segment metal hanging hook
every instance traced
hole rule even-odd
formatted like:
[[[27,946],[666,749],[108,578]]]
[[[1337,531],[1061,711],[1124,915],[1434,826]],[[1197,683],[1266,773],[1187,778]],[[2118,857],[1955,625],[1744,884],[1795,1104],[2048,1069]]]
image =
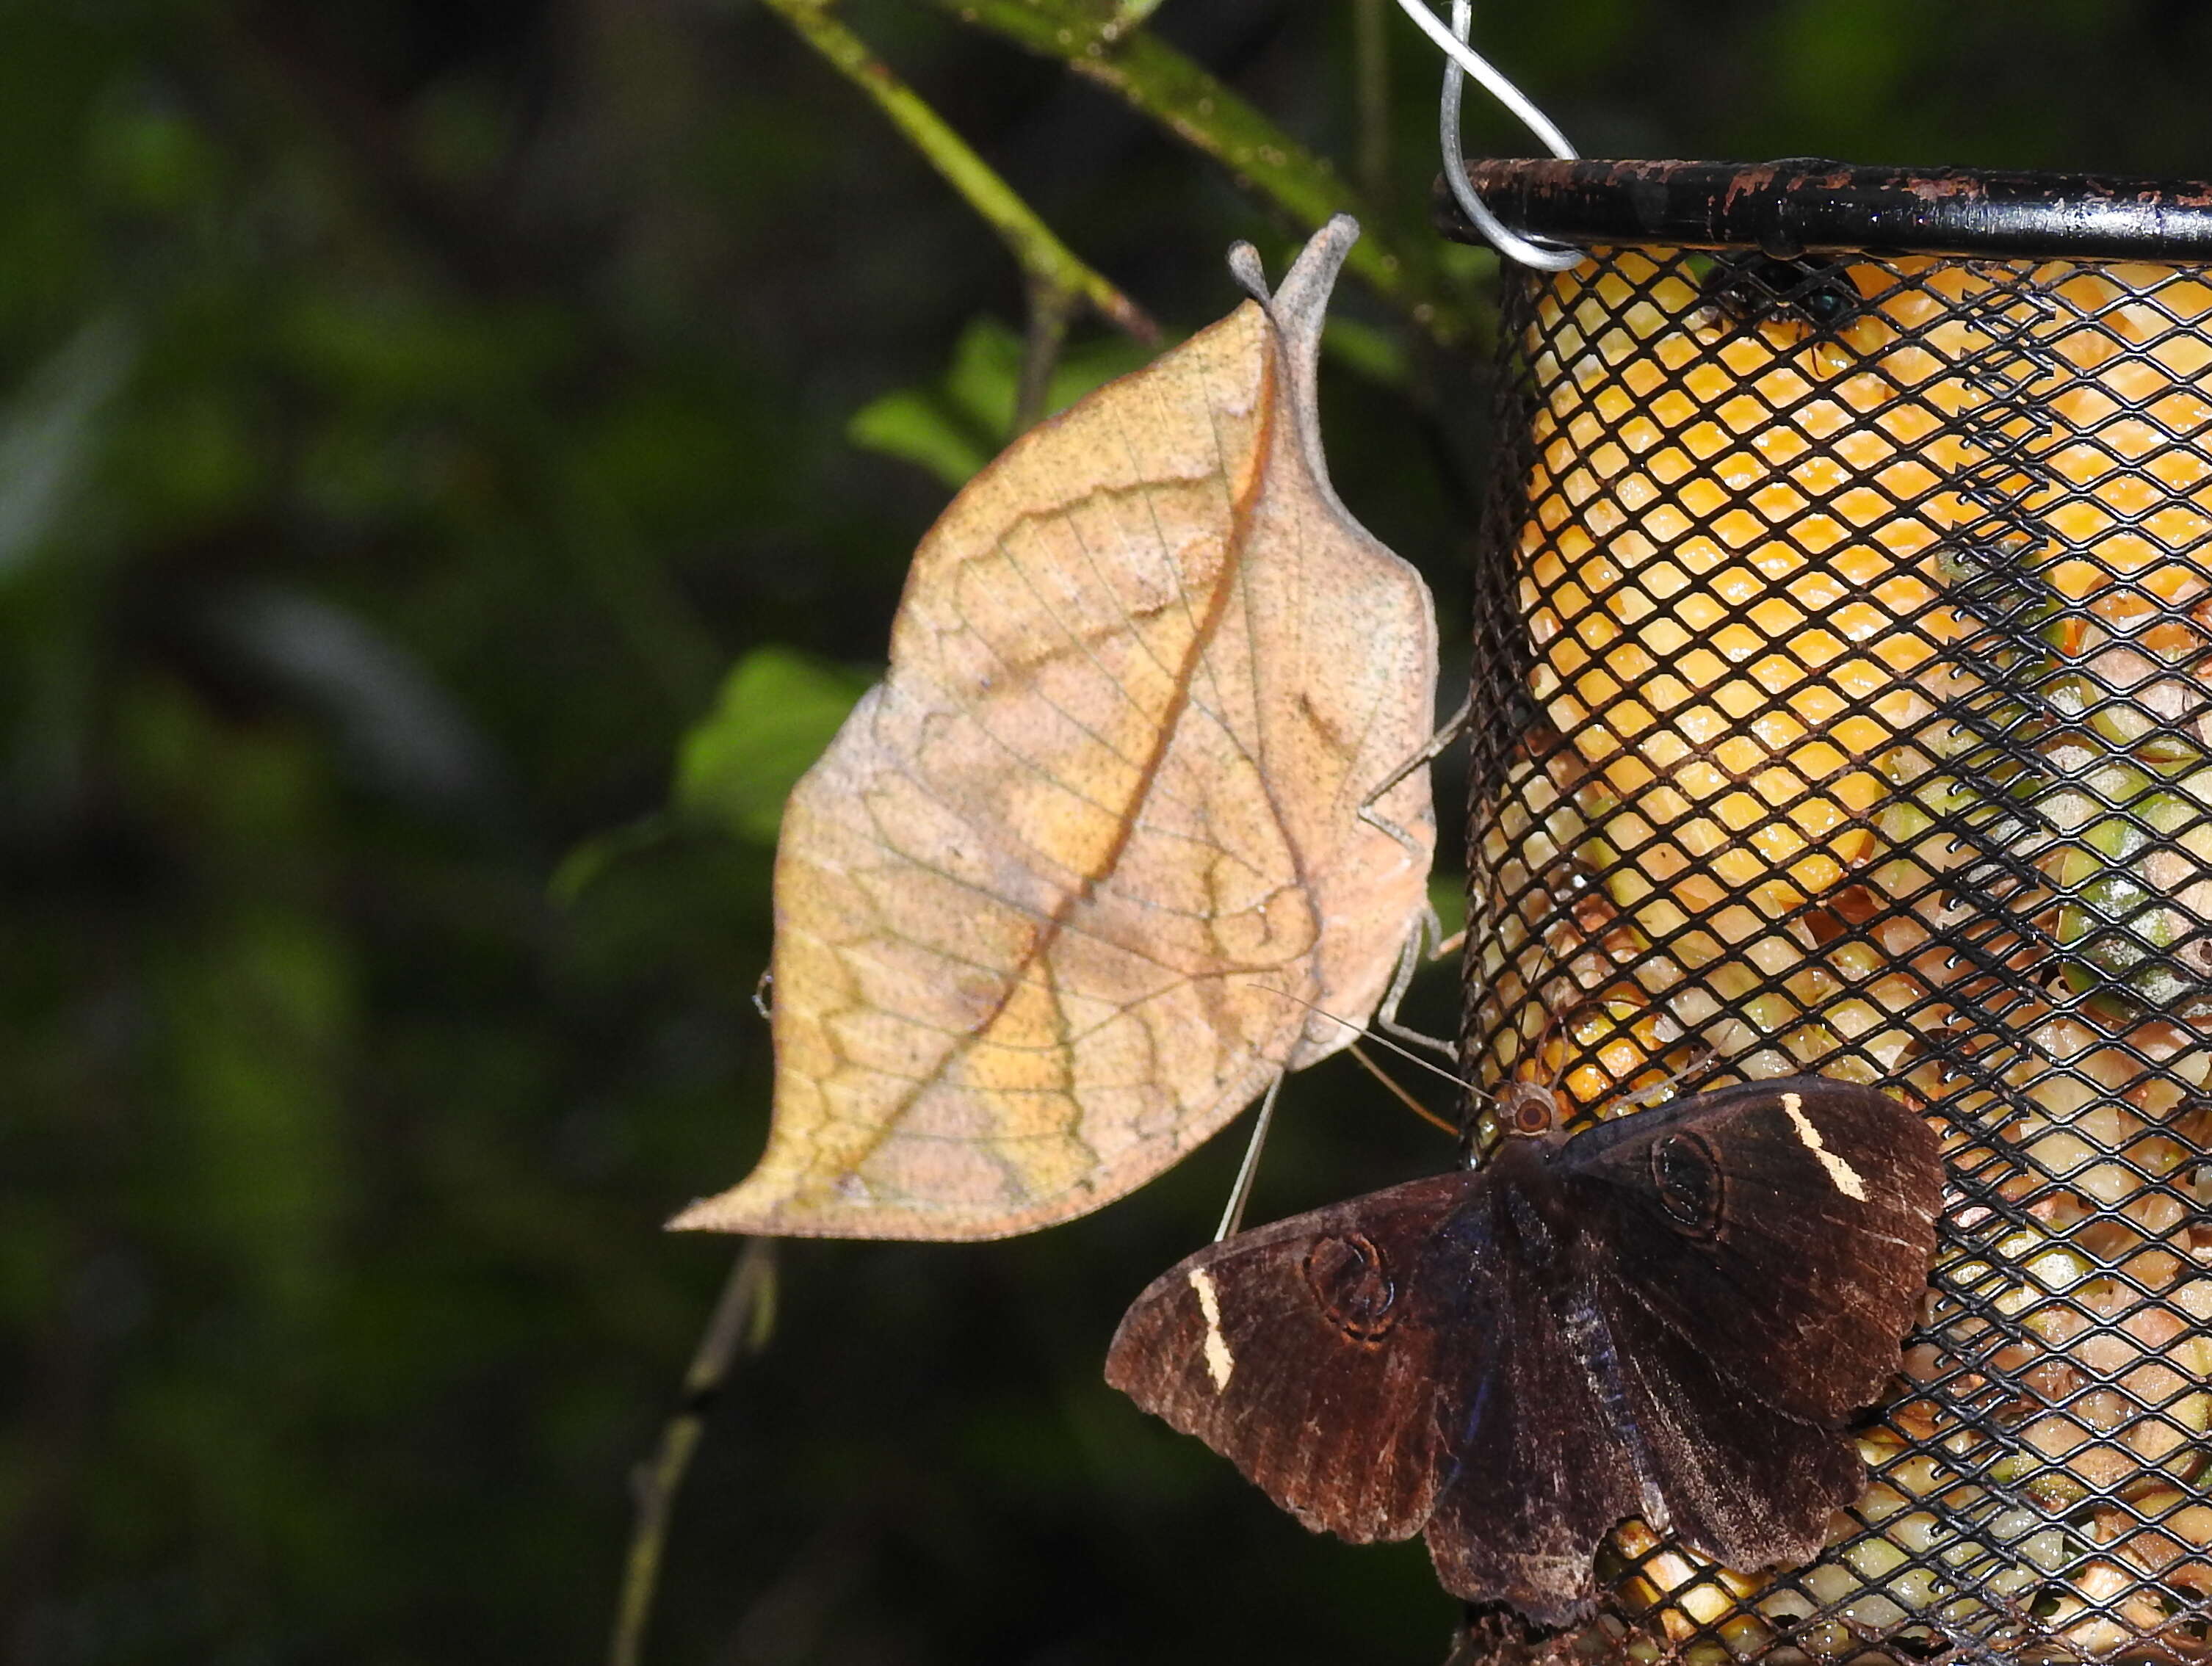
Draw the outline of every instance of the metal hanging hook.
[[[1559,158],[1571,160],[1578,154],[1557,126],[1522,92],[1468,45],[1472,17],[1471,0],[1453,0],[1451,27],[1448,29],[1422,0],[1399,0],[1400,6],[1447,56],[1440,104],[1440,137],[1444,175],[1459,205],[1473,224],[1504,256],[1522,264],[1544,271],[1565,271],[1585,258],[1583,251],[1533,242],[1503,225],[1482,203],[1466,171],[1461,136],[1462,78],[1471,75]]]

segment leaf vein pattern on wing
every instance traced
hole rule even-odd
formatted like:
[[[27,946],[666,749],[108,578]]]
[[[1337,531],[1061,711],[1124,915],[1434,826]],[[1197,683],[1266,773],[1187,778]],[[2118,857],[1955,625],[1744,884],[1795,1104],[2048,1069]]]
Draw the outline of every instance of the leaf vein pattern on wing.
[[[1131,769],[1145,773],[1145,761],[1127,756],[1084,720],[1036,688],[1030,675],[1038,662],[1021,663],[1009,657],[992,639],[963,618],[963,626],[993,658],[1030,689],[1038,701],[1099,745],[1102,749]],[[1083,794],[1008,743],[993,730],[974,706],[954,695],[953,692],[933,682],[927,685],[942,697],[941,706],[971,721],[978,732],[1039,779],[1071,795],[1103,815],[1119,816],[1124,812]],[[1062,622],[1028,572],[1015,560],[1001,538],[998,548],[1073,649],[1081,651],[1134,712],[1151,718],[1097,660],[1089,641]],[[1155,802],[1194,811],[1198,807],[1158,784],[1156,768],[1133,802],[1141,804]],[[1251,750],[1220,715],[1200,707],[1248,762],[1253,761]],[[1139,632],[1120,631],[1099,633],[1132,635],[1164,677],[1176,678],[1177,672],[1160,662]],[[1095,567],[1095,557],[1072,524],[1070,531]],[[1133,624],[1138,616],[1123,611],[1124,625]]]
[[[1091,640],[1062,619],[1049,599],[1003,536],[996,545],[1006,566],[1014,572],[1070,646],[1087,660],[1129,709],[1149,719],[1150,714],[1099,660]],[[1028,690],[1044,705],[1096,742],[1110,755],[1132,768],[1141,768],[1141,760],[1124,754],[1081,716],[1070,711],[1046,694],[1031,679]],[[1141,631],[1126,628],[1139,623],[1139,617],[1123,611],[1121,627],[1099,635],[1125,634],[1133,638],[1147,657],[1158,663]],[[978,632],[978,639],[1000,663],[1017,670],[1013,662],[988,637]],[[1044,662],[1041,657],[1018,667],[1020,673],[1030,673]],[[981,727],[989,731],[981,715],[969,707],[963,706]],[[1080,533],[1071,527],[1079,547],[1084,547]],[[1158,666],[1164,675],[1168,674],[1168,667]]]
[[[1077,936],[1161,968],[1180,978],[1224,979],[1237,976],[1271,975],[1282,970],[1288,961],[1241,963],[1204,972],[1194,972],[1188,967],[1175,965],[1144,948],[1088,928],[1073,918],[1061,922],[1059,928],[1066,936]],[[1052,923],[1053,916],[1025,906],[998,892],[939,869],[927,869],[947,883],[1042,925]],[[962,961],[928,942],[879,928],[869,934],[875,940],[904,943],[960,964],[973,964],[999,978],[1009,977],[1005,968]],[[848,942],[834,941],[795,924],[788,928],[794,940],[817,942],[840,955],[850,946]],[[1009,988],[1020,986],[1018,967]]]
[[[1071,1061],[1067,1088],[1057,1095],[1040,1095],[1041,1099],[1050,1097],[1063,1099],[1067,1107],[1065,1125],[1039,1137],[1058,1137],[1070,1142],[1088,1155],[1091,1167],[1097,1166],[1103,1156],[1096,1145],[1081,1135],[1085,1107],[1073,1091],[1072,1063],[1074,1057],[1075,1040],[1070,1032],[1069,1017],[1049,957],[1041,957],[1034,963],[1041,971],[1053,1014],[1054,1032],[1059,1039],[1058,1051]],[[1097,1083],[1085,1084],[1095,1091]]]
[[[1044,784],[1062,791],[1103,815],[1115,815],[1121,814],[1112,807],[1085,793],[1052,772],[1047,766],[1017,749],[977,718],[972,708],[947,695],[937,710],[970,724],[986,741],[1021,769]],[[901,772],[908,779],[918,782],[922,778],[907,771]],[[942,804],[950,802],[933,791],[931,796]]]
[[[1217,634],[1220,612],[1233,585],[1238,562],[1233,545],[1237,529],[1249,509],[1230,493],[1232,460],[1220,437],[1217,400],[1209,398],[1206,404],[1214,445],[1214,466],[1208,477],[1221,483],[1223,518],[1229,530],[1224,536],[1221,566],[1204,618],[1193,611],[1182,567],[1170,558],[1166,562],[1167,577],[1186,613],[1194,642],[1202,647],[1196,662],[1176,683],[1185,690],[1188,703],[1212,720],[1249,761],[1257,761],[1224,716],[1229,706],[1202,646]],[[1164,556],[1170,547],[1166,530],[1160,523],[1157,495],[1149,482],[1138,494],[1154,531],[1154,545]],[[1113,426],[1135,475],[1141,480],[1145,473],[1127,423],[1117,421]],[[1171,423],[1175,413],[1166,409],[1164,390],[1154,386],[1150,391],[1158,409],[1155,421]],[[1264,459],[1267,424],[1264,422],[1255,438],[1255,455]],[[1198,698],[1196,683],[1202,675],[1212,694],[1212,705]],[[1267,377],[1263,356],[1262,383]],[[1255,470],[1255,482],[1265,470]]]
[[[1243,566],[1254,494],[1259,491],[1265,470],[1255,470],[1252,487],[1231,506],[1230,536],[1224,542],[1222,574],[1202,615],[1195,615],[1190,645],[1170,686],[1174,691],[1163,711],[1158,736],[1130,799],[1132,809],[1120,817],[1118,830],[1095,875],[1068,894],[1040,921],[1036,935],[993,1007],[945,1053],[930,1082],[940,1080],[969,1053],[1003,1013],[1019,985],[1019,972],[1049,952],[1061,932],[1069,930],[1076,911],[1090,900],[1099,879],[1112,872],[1127,848],[1137,821],[1135,807],[1144,803],[1164,764],[1197,675],[1216,636]],[[848,1166],[855,1170],[897,1134],[928,1081],[903,1094],[872,1127],[873,1136],[848,1159]],[[1259,456],[1267,457],[1279,417],[1279,392],[1273,385],[1273,363],[1267,362],[1269,389],[1255,444]],[[1224,480],[1228,477],[1225,450],[1221,445],[1218,418],[1209,413]],[[1279,828],[1284,825],[1279,804],[1267,791],[1267,804]],[[1306,878],[1299,853],[1289,851],[1301,882]],[[1267,791],[1264,767],[1261,785]]]
[[[999,851],[1012,854],[1018,848],[1030,851],[1035,859],[1016,857],[1023,869],[1034,874],[1060,864],[1059,859],[1024,841],[1011,841],[1003,836],[1003,824],[983,825],[969,817],[966,807],[942,793],[929,778],[902,767],[896,772],[921,796],[948,811]],[[1264,871],[1218,842],[1145,822],[1139,815],[1136,823],[1151,836],[1176,839],[1196,845],[1241,865],[1256,877],[1265,877]],[[917,868],[957,883],[966,883],[947,871],[910,853],[882,833],[878,823],[878,842],[904,866]],[[1038,765],[1011,749],[985,730],[985,737],[1038,778],[1054,786],[1062,785]],[[1115,891],[1115,895],[1137,906],[1159,911],[1164,906],[1146,899]],[[1100,813],[1127,819],[1106,805],[1070,792]],[[1109,887],[1110,873],[1092,882],[1093,894]],[[1167,798],[1164,802],[1181,805],[1186,801]],[[1188,918],[1212,918],[1185,912]],[[982,894],[996,897],[1000,894],[986,890]]]
[[[902,869],[916,869],[934,875],[951,886],[993,903],[1043,927],[1056,924],[1060,930],[1144,960],[1180,974],[1188,974],[1188,968],[1173,965],[1143,947],[1088,928],[1071,914],[1063,918],[1055,912],[1047,912],[1030,907],[1000,891],[934,865],[905,856],[884,839],[885,846],[902,857],[897,868],[867,870],[895,875]],[[1247,964],[1224,969],[1224,976],[1246,971],[1263,972],[1278,969],[1278,964]],[[927,949],[933,946],[880,930],[875,935],[890,941],[905,941]],[[1219,918],[1182,910],[1161,910],[1183,918],[1208,921]],[[790,928],[796,936],[808,936],[833,948],[840,946],[795,926]],[[942,804],[945,801],[928,789],[926,783],[914,783],[925,796]],[[1000,977],[1010,975],[1004,967],[995,969]],[[1106,887],[1093,888],[1093,896]],[[1020,968],[1018,965],[1012,974],[1018,978]],[[1219,852],[1218,845],[1208,845],[1212,849]],[[878,839],[883,835],[878,823]]]
[[[1256,724],[1254,745],[1258,786],[1280,836],[1298,888],[1310,888],[1311,878],[1304,852],[1291,836],[1268,756],[1268,730],[1259,684],[1263,669],[1273,658],[1263,662],[1255,634],[1257,621],[1247,586],[1246,545],[1259,496],[1264,493],[1271,468],[1265,462],[1255,470],[1247,494],[1234,506],[1224,552],[1222,579],[1223,608],[1229,593],[1243,593],[1246,661],[1253,670]],[[1279,382],[1275,353],[1271,347],[1263,361],[1263,379],[1267,390],[1262,418],[1254,439],[1255,455],[1264,460],[1272,456],[1283,414],[1284,390]],[[1218,408],[1209,405],[1206,415],[1226,479],[1227,463]],[[1303,536],[1294,541],[1303,555]]]
[[[1108,1015],[1090,1026],[1068,1032],[1077,1044],[1094,1038],[1109,1027],[1182,990],[1203,991],[1240,977],[1273,977],[1284,972],[1285,966],[1249,966],[1196,973],[1182,971],[1154,958],[1152,963],[1173,974],[1168,980],[1132,999],[1116,1003],[1102,997],[1082,997],[1108,1009]],[[958,1039],[973,1035],[972,1027],[954,1027],[877,1006],[825,1009],[821,1017],[824,1022],[855,1011],[876,1011],[920,1031]],[[1040,1047],[1027,1047],[995,1039],[992,1045],[1008,1053],[1056,1051],[1059,1043]],[[932,1077],[914,1077],[845,1060],[848,1066],[896,1080],[928,1081]],[[902,942],[931,953],[938,953],[932,945],[881,934],[886,940]],[[945,954],[939,957],[957,965],[969,965],[988,972],[994,969]],[[1040,986],[1018,978],[1013,989]],[[809,933],[809,941],[824,942]]]
[[[1163,569],[1175,593],[1174,600],[1159,604],[1158,613],[1180,606],[1194,638],[1202,630],[1201,618],[1190,610],[1190,599],[1181,566],[1169,554],[1166,530],[1160,524],[1155,496],[1158,482],[1145,482],[1128,487],[1101,487],[1084,500],[1136,501],[1141,503],[1154,530],[1151,548],[1158,553]],[[1083,557],[1102,593],[1120,598],[1106,572],[1100,566],[1097,552],[1072,512],[1065,521],[1066,530]],[[1163,661],[1140,631],[1131,631],[1136,647],[1163,676],[1173,682],[1182,675],[1177,668]],[[1242,741],[1220,712],[1197,698],[1194,690],[1187,704],[1215,724],[1243,751]],[[1153,611],[1121,609],[1123,624],[1133,626],[1154,615]],[[1063,625],[1063,631],[1079,644],[1085,640]],[[1143,710],[1124,689],[1121,691],[1134,709]],[[1212,676],[1211,664],[1201,664],[1209,682]],[[1101,673],[1113,680],[1101,665]]]

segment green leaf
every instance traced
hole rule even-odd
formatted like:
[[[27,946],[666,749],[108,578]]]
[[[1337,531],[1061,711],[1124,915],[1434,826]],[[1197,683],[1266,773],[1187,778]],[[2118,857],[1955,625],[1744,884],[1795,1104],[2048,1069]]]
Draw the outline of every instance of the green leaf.
[[[679,811],[758,843],[775,842],[783,804],[792,787],[823,749],[872,678],[867,674],[778,647],[757,650],[741,659],[724,682],[714,711],[687,734],[680,745],[673,797]]]
[[[1437,918],[1440,938],[1448,939],[1465,929],[1468,917],[1467,885],[1464,875],[1457,873],[1445,873],[1432,875],[1428,887],[1429,903]]]
[[[848,421],[847,438],[855,445],[915,463],[930,471],[950,488],[957,488],[981,468],[989,458],[988,445],[959,421],[936,397],[925,391],[908,389],[884,394],[862,408]]]
[[[952,407],[972,423],[977,431],[1000,443],[1010,438],[1024,354],[1024,342],[1018,333],[997,319],[981,316],[969,322],[956,345],[952,362],[942,386]]]
[[[847,436],[857,446],[918,464],[955,489],[977,473],[1010,440],[1024,350],[1024,337],[998,319],[982,316],[969,323],[955,346],[951,365],[936,387],[896,389],[867,403],[848,421]],[[1152,350],[1125,336],[1111,335],[1063,352],[1048,383],[1046,414],[1056,413],[1109,380],[1140,367],[1153,356]]]

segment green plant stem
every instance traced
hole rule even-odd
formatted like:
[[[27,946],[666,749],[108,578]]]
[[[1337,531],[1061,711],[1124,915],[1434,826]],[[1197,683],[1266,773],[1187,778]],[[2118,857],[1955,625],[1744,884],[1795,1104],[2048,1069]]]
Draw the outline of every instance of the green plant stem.
[[[1015,433],[1025,432],[1044,416],[1052,374],[1065,342],[1069,319],[1069,297],[1042,284],[1031,284],[1025,341],[1012,422]]]
[[[1073,70],[1104,87],[1195,148],[1231,168],[1239,178],[1305,225],[1317,227],[1340,210],[1358,216],[1366,232],[1347,264],[1441,344],[1463,341],[1475,330],[1468,307],[1446,289],[1426,240],[1400,240],[1326,159],[1315,156],[1203,68],[1123,18],[1114,0],[931,0],[962,22],[993,32],[1037,54],[1063,61]],[[797,0],[769,0],[787,7]]]
[[[1142,310],[1066,246],[1007,184],[913,90],[872,53],[863,40],[831,15],[830,0],[765,0],[819,53],[877,104],[930,163],[998,233],[1031,282],[1083,300],[1109,322],[1150,345],[1159,339],[1158,327]]]
[[[1393,0],[1353,0],[1354,70],[1358,133],[1353,173],[1360,189],[1378,203],[1386,203],[1391,193],[1390,144],[1389,27]]]
[[[705,1431],[706,1418],[741,1348],[756,1353],[765,1344],[775,1318],[775,1239],[749,1239],[732,1268],[685,1376],[678,1409],[665,1425],[657,1452],[634,1476],[636,1511],[609,1653],[610,1666],[641,1666],[674,1500]]]

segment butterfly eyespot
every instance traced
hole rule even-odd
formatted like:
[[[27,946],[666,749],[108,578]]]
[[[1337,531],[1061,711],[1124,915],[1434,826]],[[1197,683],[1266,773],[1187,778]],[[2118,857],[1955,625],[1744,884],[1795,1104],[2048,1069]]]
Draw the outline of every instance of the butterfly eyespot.
[[[1692,1133],[1679,1132],[1666,1136],[1653,1143],[1649,1154],[1651,1179],[1661,1205],[1670,1218],[1689,1235],[1705,1239],[1716,1239],[1721,1231],[1723,1196],[1723,1178],[1716,1156],[1704,1140]]]
[[[1396,1287],[1387,1262],[1378,1246],[1363,1233],[1321,1238],[1308,1252],[1304,1263],[1304,1275],[1325,1317],[1348,1336],[1361,1342],[1378,1341],[1395,1323]]]

